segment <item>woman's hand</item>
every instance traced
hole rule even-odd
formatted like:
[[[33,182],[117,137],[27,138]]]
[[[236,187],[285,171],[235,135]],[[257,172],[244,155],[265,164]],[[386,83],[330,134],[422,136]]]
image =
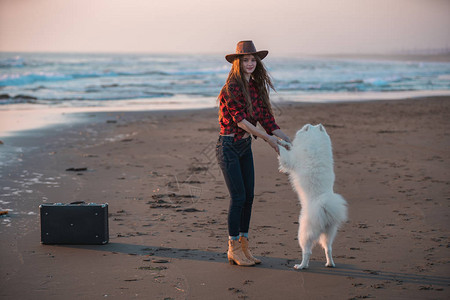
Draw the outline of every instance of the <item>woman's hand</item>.
[[[292,145],[291,145],[290,141],[282,140],[278,140],[278,144],[283,147],[287,150],[290,150]]]
[[[278,142],[280,143],[279,144],[284,147],[288,150],[290,150],[290,146],[292,143],[290,139],[281,129],[277,129],[272,132],[273,134],[283,140]],[[284,143],[285,142],[287,143]]]

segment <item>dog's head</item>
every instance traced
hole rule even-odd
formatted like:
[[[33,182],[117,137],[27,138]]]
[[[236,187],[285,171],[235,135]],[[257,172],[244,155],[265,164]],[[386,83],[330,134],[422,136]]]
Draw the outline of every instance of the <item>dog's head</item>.
[[[303,143],[308,142],[308,141],[321,139],[330,140],[330,139],[326,131],[325,127],[321,124],[316,125],[306,124],[298,131],[297,132],[294,140],[294,144],[296,140],[298,144],[299,142]]]
[[[306,124],[297,132],[294,140],[292,144],[294,149],[299,153],[306,153],[315,152],[319,149],[323,149],[320,151],[326,151],[325,149],[331,149],[331,141],[329,136],[324,126],[321,124],[316,125]]]
[[[324,126],[320,124],[316,125],[306,124],[296,134],[289,151],[285,150],[281,148],[280,151],[282,159],[280,161],[280,171],[283,172],[288,173],[296,168],[304,168],[309,165],[320,162],[332,163],[332,151],[330,138],[326,131]]]

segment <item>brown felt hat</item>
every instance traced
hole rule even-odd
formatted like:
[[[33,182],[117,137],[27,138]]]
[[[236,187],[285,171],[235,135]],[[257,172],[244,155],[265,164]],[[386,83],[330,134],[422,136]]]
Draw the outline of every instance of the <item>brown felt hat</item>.
[[[234,59],[238,57],[238,56],[247,55],[257,55],[261,60],[265,58],[268,54],[268,51],[266,50],[257,51],[255,46],[253,42],[250,40],[246,41],[239,41],[236,47],[236,53],[226,55],[225,57],[228,62],[233,63]]]

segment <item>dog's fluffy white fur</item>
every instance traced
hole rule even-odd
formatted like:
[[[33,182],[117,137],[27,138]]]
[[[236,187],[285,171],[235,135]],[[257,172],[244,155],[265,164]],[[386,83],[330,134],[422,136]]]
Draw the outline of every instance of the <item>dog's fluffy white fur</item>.
[[[308,268],[310,255],[315,244],[318,240],[326,252],[326,267],[335,267],[332,255],[332,244],[340,225],[347,220],[347,203],[341,195],[334,193],[333,188],[335,178],[333,163],[331,140],[322,124],[314,126],[307,124],[297,132],[293,144],[289,145],[290,151],[280,146],[279,167],[280,171],[288,174],[292,185],[299,197],[301,205],[298,236],[299,243],[302,250],[302,262],[293,267],[297,269],[303,269]]]

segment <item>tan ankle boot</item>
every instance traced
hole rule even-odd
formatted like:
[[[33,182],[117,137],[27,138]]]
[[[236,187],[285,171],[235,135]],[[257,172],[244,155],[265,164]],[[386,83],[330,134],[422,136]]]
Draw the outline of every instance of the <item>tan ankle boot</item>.
[[[247,258],[242,250],[241,244],[236,240],[229,240],[228,256],[228,260],[230,264],[236,264],[240,266],[251,266],[255,264],[255,263]]]
[[[261,262],[262,261],[258,259],[253,256],[250,251],[248,247],[248,239],[245,237],[241,236],[239,240],[240,244],[241,242],[242,249],[247,259],[254,262],[256,264],[260,264]]]

